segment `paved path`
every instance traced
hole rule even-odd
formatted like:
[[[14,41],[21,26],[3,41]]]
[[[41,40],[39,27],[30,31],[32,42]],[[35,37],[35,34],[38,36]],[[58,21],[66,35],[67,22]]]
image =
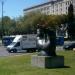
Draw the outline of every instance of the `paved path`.
[[[25,50],[17,52],[18,53],[9,53],[4,46],[0,46],[0,56],[9,56],[22,55],[26,54],[24,55],[29,54],[31,53],[26,53],[26,51]],[[61,51],[62,49],[63,51],[63,47],[61,46],[57,46],[56,49],[57,50]]]
[[[0,46],[0,56],[11,56],[20,55],[27,54],[26,51],[21,51],[20,53],[20,51],[16,53],[9,53],[4,46]]]
[[[0,46],[0,56],[8,56],[9,54],[3,46]]]

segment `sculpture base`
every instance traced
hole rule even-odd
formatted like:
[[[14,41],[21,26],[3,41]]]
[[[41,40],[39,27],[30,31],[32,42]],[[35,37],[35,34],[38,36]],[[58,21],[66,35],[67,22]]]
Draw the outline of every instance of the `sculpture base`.
[[[43,56],[33,55],[31,58],[31,62],[32,66],[34,66],[42,68],[53,68],[60,67],[64,67],[64,56],[58,56],[54,57],[48,56]]]

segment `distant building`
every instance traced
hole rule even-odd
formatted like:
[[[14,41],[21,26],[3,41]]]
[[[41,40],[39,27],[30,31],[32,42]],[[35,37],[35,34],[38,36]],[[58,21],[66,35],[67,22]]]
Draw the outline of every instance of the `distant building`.
[[[71,3],[74,5],[74,10],[75,8],[75,0],[53,0],[55,1],[50,1],[45,3],[34,6],[30,7],[31,8],[24,9],[24,13],[28,13],[32,11],[40,11],[42,13],[46,13],[44,14],[50,15],[54,14],[55,15],[68,14],[68,8]]]

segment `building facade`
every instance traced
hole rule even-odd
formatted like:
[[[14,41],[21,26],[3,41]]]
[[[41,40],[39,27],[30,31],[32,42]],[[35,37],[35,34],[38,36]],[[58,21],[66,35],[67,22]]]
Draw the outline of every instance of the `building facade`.
[[[38,5],[25,9],[24,10],[24,14],[27,13],[34,11],[40,11],[42,13],[49,15],[53,15],[54,14],[55,15],[68,14],[68,8],[71,3],[73,4],[75,10],[75,0],[54,0],[56,1],[51,1]]]

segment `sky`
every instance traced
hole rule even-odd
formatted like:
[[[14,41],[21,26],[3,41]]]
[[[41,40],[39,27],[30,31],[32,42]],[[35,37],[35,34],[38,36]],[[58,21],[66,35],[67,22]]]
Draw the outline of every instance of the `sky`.
[[[50,0],[1,0],[0,1],[0,18],[2,15],[2,1],[4,2],[3,9],[3,16],[9,16],[11,18],[15,18],[20,16],[23,15],[23,10],[26,8],[40,4],[46,2]]]

